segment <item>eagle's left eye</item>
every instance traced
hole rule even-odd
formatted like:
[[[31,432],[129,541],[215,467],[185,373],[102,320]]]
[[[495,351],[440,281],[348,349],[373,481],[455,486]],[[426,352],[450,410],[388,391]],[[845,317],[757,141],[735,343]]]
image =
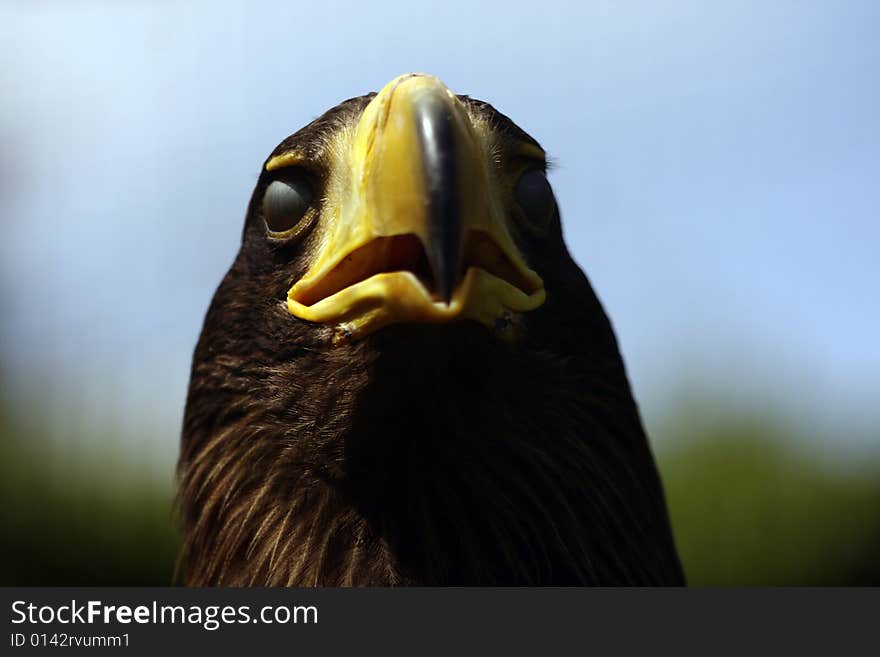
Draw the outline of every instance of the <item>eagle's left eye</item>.
[[[264,193],[263,202],[263,217],[270,231],[280,233],[293,229],[303,218],[307,213],[313,202],[314,194],[311,186],[305,175],[289,174],[283,178],[275,180],[268,185]]]
[[[515,199],[522,210],[529,225],[532,229],[544,230],[549,223],[556,205],[554,194],[544,172],[538,169],[529,169],[521,175],[515,187],[514,192]]]

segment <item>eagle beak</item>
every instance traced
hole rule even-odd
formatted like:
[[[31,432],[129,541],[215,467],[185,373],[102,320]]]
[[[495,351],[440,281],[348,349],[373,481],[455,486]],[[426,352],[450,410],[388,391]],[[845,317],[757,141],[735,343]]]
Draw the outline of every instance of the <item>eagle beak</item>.
[[[392,80],[366,107],[356,128],[331,171],[331,184],[322,208],[319,247],[305,275],[288,292],[288,310],[300,319],[338,325],[346,336],[360,337],[390,324],[405,322],[445,322],[469,318],[496,329],[510,324],[509,315],[538,308],[546,297],[541,278],[526,265],[507,228],[504,202],[486,151],[464,105],[443,83],[433,77],[411,73]]]

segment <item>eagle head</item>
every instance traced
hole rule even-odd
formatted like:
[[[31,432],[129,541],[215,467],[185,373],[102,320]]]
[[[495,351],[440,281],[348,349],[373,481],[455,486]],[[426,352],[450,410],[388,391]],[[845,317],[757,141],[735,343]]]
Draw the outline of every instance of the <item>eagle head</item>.
[[[247,211],[240,251],[214,296],[193,359],[179,467],[179,492],[184,538],[179,564],[182,580],[195,585],[496,584],[626,584],[681,583],[682,574],[669,529],[663,493],[610,324],[589,283],[566,249],[543,147],[490,104],[455,94],[433,76],[409,73],[393,80],[378,93],[346,100],[280,143],[263,165]]]

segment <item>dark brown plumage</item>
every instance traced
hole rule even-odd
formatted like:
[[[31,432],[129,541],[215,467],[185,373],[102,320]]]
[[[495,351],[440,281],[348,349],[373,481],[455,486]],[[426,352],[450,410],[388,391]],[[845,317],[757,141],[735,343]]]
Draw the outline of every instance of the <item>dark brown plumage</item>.
[[[558,585],[682,585],[683,576],[669,527],[663,492],[609,321],[588,282],[565,248],[557,211],[543,236],[512,229],[516,244],[548,290],[545,304],[516,318],[518,337],[509,342],[475,321],[428,324],[398,323],[356,340],[340,341],[334,327],[293,317],[284,303],[291,284],[305,274],[329,218],[321,213],[331,137],[356,122],[373,95],[347,100],[285,141],[273,152],[304,151],[316,186],[317,223],[306,236],[290,241],[268,239],[261,211],[262,194],[275,174],[263,171],[249,206],[240,253],[214,296],[194,355],[179,467],[184,541],[179,562],[180,579],[190,585],[384,585],[407,584]],[[483,121],[499,144],[535,141],[486,103],[459,97],[475,120]],[[508,167],[504,148],[495,148],[491,167]]]

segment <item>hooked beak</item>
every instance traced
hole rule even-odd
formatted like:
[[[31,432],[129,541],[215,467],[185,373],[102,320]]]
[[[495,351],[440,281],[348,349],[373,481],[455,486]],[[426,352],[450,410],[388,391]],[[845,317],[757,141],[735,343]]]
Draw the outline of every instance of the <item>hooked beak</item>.
[[[463,103],[437,78],[413,73],[395,78],[366,106],[346,152],[342,186],[324,202],[319,247],[306,274],[288,290],[288,309],[293,315],[309,321],[336,324],[349,336],[360,337],[388,325],[403,322],[443,322],[471,318],[495,329],[506,315],[532,310],[542,304],[546,296],[541,278],[526,265],[507,228],[504,207],[484,149]],[[282,155],[267,162],[268,170],[284,165]]]

